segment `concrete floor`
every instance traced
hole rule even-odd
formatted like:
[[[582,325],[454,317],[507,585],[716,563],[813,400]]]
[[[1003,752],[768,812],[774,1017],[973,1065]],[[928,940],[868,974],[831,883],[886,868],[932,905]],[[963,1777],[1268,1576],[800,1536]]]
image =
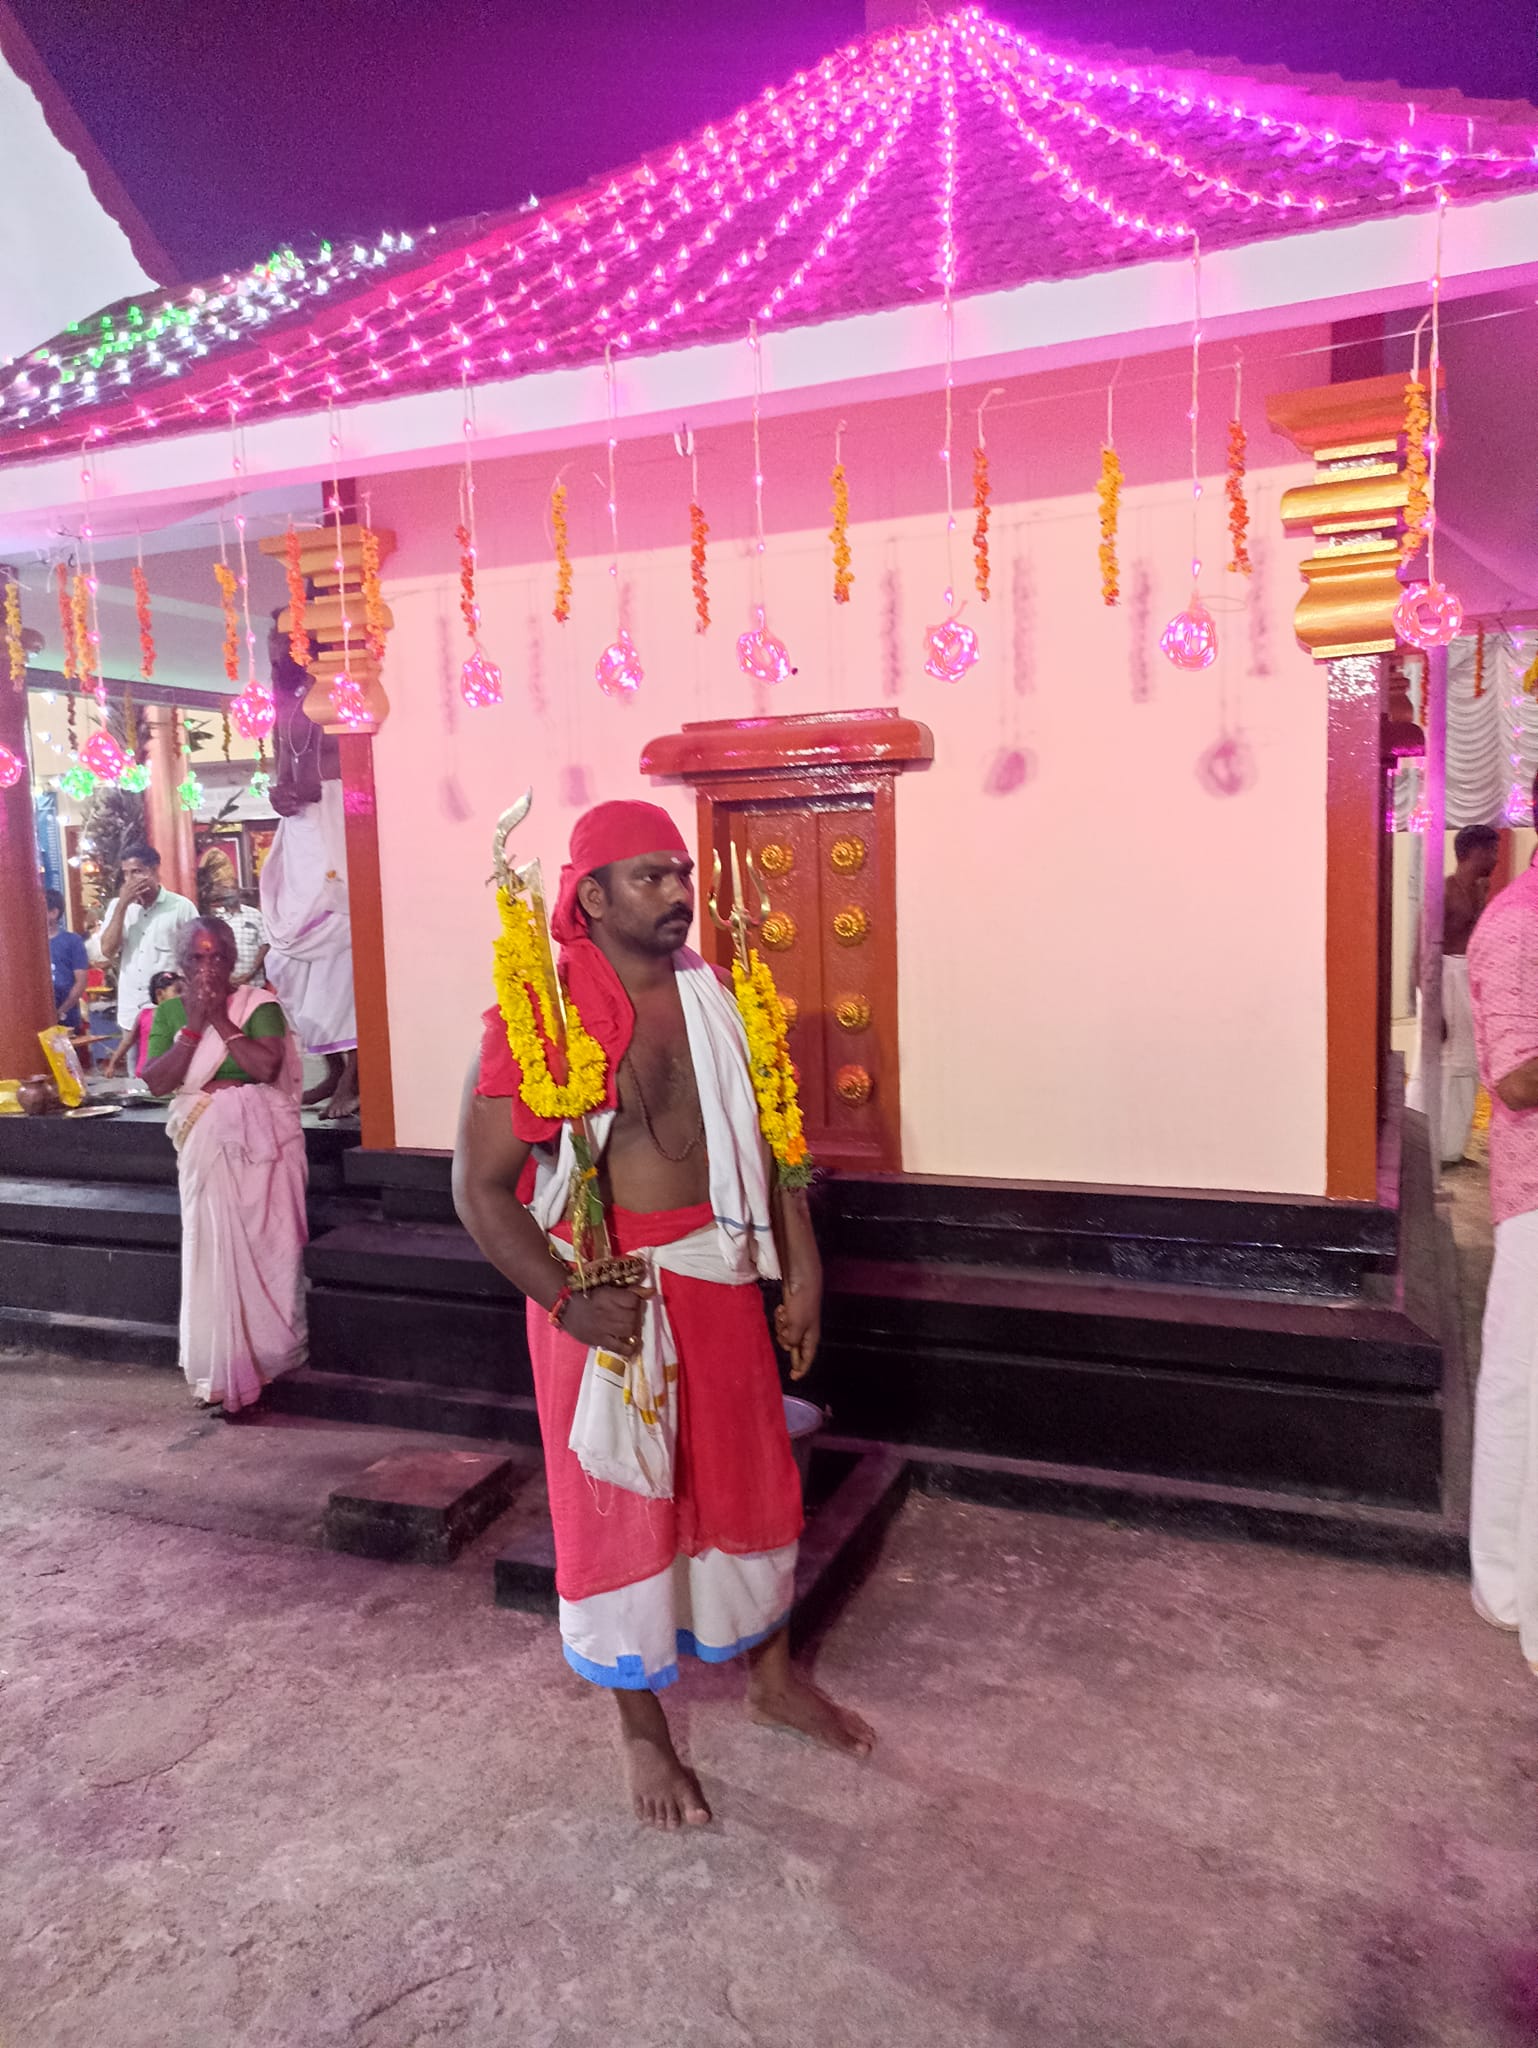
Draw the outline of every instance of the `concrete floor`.
[[[7,2048],[783,2048],[1473,2048],[1538,2040],[1538,1690],[1511,1641],[1475,1621],[1460,1581],[1237,1543],[912,1500],[869,1581],[822,1646],[819,1677],[876,1723],[883,1746],[861,1767],[748,1726],[732,1671],[697,1674],[674,1694],[679,1728],[720,1816],[712,1830],[660,1839],[637,1830],[618,1802],[608,1702],[565,1673],[550,1625],[491,1606],[487,1538],[449,1571],[370,1564],[315,1547],[328,1486],[397,1441],[396,1433],[278,1422],[234,1428],[199,1418],[168,1374],[10,1357],[0,1360],[0,2035]]]

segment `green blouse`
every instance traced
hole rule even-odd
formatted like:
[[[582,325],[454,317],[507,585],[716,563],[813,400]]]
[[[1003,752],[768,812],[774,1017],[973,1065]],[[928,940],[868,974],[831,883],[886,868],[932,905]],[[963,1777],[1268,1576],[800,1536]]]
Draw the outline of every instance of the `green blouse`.
[[[147,1054],[150,1059],[157,1058],[170,1050],[177,1034],[188,1022],[183,999],[170,997],[161,1001],[156,1010],[150,1031]],[[275,1001],[258,1005],[243,1027],[245,1035],[255,1039],[285,1036],[286,1027],[281,1007]],[[228,1053],[212,1079],[248,1082],[254,1079]]]

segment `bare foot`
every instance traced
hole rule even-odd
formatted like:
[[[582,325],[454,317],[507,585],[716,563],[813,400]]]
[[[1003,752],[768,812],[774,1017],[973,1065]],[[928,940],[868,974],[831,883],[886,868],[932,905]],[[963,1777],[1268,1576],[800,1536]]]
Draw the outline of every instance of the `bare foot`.
[[[755,1673],[749,1683],[748,1710],[752,1722],[795,1733],[823,1747],[861,1759],[870,1753],[875,1744],[875,1733],[858,1714],[837,1704],[792,1668],[771,1680]]]
[[[617,1693],[627,1782],[637,1821],[670,1832],[682,1826],[706,1826],[713,1818],[694,1774],[682,1764],[673,1746],[663,1710],[653,1693]]]
[[[330,1099],[320,1113],[323,1120],[337,1120],[358,1114],[360,1104],[357,1055],[354,1050],[342,1057],[340,1072]]]

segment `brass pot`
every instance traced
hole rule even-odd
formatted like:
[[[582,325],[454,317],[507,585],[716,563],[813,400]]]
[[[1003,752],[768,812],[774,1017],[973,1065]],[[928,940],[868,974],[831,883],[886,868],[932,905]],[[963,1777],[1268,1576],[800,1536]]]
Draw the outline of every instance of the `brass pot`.
[[[50,1075],[31,1076],[21,1083],[17,1092],[18,1103],[25,1114],[33,1116],[57,1114],[62,1111],[62,1104],[56,1083]]]

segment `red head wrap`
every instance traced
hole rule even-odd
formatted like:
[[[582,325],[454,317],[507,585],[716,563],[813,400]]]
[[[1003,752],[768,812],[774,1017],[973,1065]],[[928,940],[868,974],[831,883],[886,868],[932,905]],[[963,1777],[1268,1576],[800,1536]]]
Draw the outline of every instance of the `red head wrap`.
[[[558,965],[562,980],[587,1032],[603,1047],[608,1065],[604,1108],[617,1106],[617,1070],[631,1039],[635,1014],[617,974],[591,937],[576,896],[580,882],[600,868],[650,853],[667,852],[689,857],[688,847],[672,817],[657,805],[632,800],[602,803],[579,818],[573,830],[568,863],[562,869],[557,897],[550,916],[551,936],[560,949]],[[560,1125],[534,1116],[517,1093],[517,1068],[509,1053],[499,1010],[487,1012],[479,1091],[487,1095],[513,1094],[512,1119],[515,1135],[534,1143],[554,1139]]]

